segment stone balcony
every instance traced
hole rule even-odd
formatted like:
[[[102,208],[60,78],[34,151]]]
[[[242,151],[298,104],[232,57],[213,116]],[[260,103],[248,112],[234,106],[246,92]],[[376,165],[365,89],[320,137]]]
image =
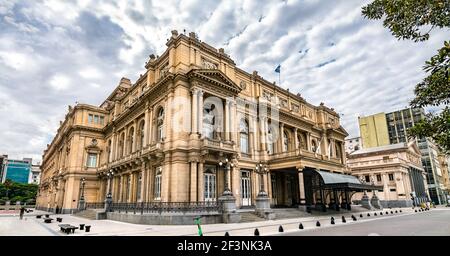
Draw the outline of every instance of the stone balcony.
[[[201,141],[201,150],[204,151],[204,150],[209,151],[217,151],[229,153],[235,153],[236,151],[234,143],[231,141],[216,140],[207,138],[202,138]]]

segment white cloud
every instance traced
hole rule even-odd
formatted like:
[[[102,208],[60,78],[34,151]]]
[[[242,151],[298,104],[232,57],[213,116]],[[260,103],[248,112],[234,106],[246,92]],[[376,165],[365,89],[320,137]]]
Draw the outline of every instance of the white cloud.
[[[60,120],[64,117],[68,105],[77,101],[96,105],[101,103],[115,87],[121,77],[126,76],[135,81],[144,70],[143,66],[149,54],[160,55],[166,48],[165,43],[172,29],[189,32],[195,31],[201,40],[217,48],[223,47],[239,67],[249,72],[256,70],[269,81],[278,81],[278,75],[273,71],[278,64],[282,65],[282,86],[302,95],[308,101],[315,104],[322,102],[344,114],[340,120],[351,136],[358,135],[357,116],[390,111],[406,106],[413,95],[413,88],[424,76],[422,69],[425,60],[431,57],[448,37],[443,30],[436,30],[427,42],[398,41],[382,26],[382,22],[365,20],[361,15],[361,7],[371,1],[322,1],[310,0],[261,2],[256,0],[240,1],[236,0],[212,1],[189,0],[145,1],[141,0],[116,2],[83,0],[73,1],[17,1],[0,1],[0,113],[0,142],[0,153],[41,155],[43,150],[53,137]],[[18,123],[13,117],[27,113],[27,118]],[[33,108],[27,107],[33,101]]]
[[[50,79],[49,83],[54,89],[59,90],[65,90],[69,88],[70,84],[70,78],[64,75],[60,74],[54,76]]]

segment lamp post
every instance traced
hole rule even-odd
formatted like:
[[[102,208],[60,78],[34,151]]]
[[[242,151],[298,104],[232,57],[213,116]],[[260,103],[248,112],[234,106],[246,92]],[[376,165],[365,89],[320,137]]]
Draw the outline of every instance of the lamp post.
[[[105,208],[106,212],[107,212],[111,211],[112,201],[112,180],[114,176],[114,174],[113,170],[109,170],[106,175],[107,175],[108,181],[108,193],[106,196],[105,204]]]
[[[258,194],[258,197],[267,197],[268,195],[264,187],[264,177],[263,179],[264,174],[268,173],[269,171],[267,165],[261,162],[260,162],[255,165],[255,170],[259,175],[260,190]]]
[[[229,186],[229,180],[230,174],[229,176],[230,168],[234,166],[234,164],[226,158],[225,157],[224,161],[220,160],[219,165],[220,166],[222,167],[223,166],[225,170],[225,186],[224,191],[222,195],[225,196],[231,196],[233,195],[231,190]]]

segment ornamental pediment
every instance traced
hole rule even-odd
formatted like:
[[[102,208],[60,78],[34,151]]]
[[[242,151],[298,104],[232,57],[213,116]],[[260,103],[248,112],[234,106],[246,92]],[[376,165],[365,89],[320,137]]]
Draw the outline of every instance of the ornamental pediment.
[[[241,92],[242,88],[239,86],[228,77],[221,71],[217,69],[196,69],[189,72],[188,73],[188,77],[191,79],[197,79],[220,86],[227,90],[237,94]]]

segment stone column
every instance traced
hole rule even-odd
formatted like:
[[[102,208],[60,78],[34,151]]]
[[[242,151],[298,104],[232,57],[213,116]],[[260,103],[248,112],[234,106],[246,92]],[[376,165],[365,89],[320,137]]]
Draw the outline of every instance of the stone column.
[[[298,133],[298,129],[296,128],[294,128],[294,137],[295,145],[294,143],[295,149],[296,150],[300,149],[299,148]]]
[[[231,141],[233,141],[236,145],[237,143],[237,132],[235,132],[236,130],[236,118],[237,120],[236,111],[236,102],[233,100],[230,104],[230,117],[231,117],[229,125],[231,134],[230,135]]]
[[[284,138],[284,123],[281,123],[280,121],[280,135],[281,147],[279,152],[285,152],[284,149],[284,143],[285,145]]]
[[[390,200],[390,193],[388,183],[389,183],[388,174],[384,173],[383,175],[382,173],[383,179],[383,185],[384,199],[386,200]]]
[[[190,201],[193,202],[197,201],[197,171],[198,173],[197,166],[197,162],[195,161],[191,161],[190,164]]]
[[[131,149],[131,153],[135,152],[136,150],[137,140],[138,142],[137,136],[138,126],[136,118],[133,122],[134,126],[133,133],[133,142],[131,146],[132,147]]]
[[[147,164],[143,163],[141,169],[141,188],[139,201],[141,202],[145,202],[146,200],[145,194],[147,185],[145,181],[146,181],[147,176],[146,165]]]
[[[251,133],[253,137],[253,139],[252,144],[253,142],[252,151],[250,151],[254,153],[252,153],[253,159],[256,155],[256,153],[258,149],[257,142],[258,144],[258,136],[257,129],[258,131],[257,117],[252,117],[253,124],[253,128]]]
[[[203,175],[204,169],[204,164],[201,160],[198,164],[197,176],[198,180],[197,187],[197,201],[204,201],[204,173]]]
[[[196,88],[191,91],[192,95],[191,113],[192,119],[192,128],[191,132],[196,134],[197,132],[198,134],[198,111],[199,113],[198,106],[198,93],[200,92]]]
[[[149,125],[148,128],[148,135],[147,144],[152,145],[152,144],[154,140],[153,133],[154,135],[155,126],[153,120],[154,113],[154,109],[155,108],[151,107],[149,113],[149,117],[147,121]]]
[[[198,115],[198,125],[197,125],[199,133],[200,133],[200,137],[203,137],[203,101],[203,96],[204,92],[201,90],[200,90],[197,95],[198,95],[198,105],[197,109]]]
[[[228,99],[225,104],[225,118],[224,116],[225,131],[224,135],[225,141],[229,141],[230,139],[231,132],[230,129],[231,116],[230,115],[230,105],[231,103]]]
[[[144,132],[143,137],[144,135],[143,144],[142,146],[141,144],[141,149],[148,145],[148,141],[149,131],[148,132],[149,126],[149,114],[148,103],[147,101],[145,109],[144,126]]]
[[[310,151],[311,151],[311,142],[310,133],[308,132],[306,132],[306,138],[307,150]]]
[[[108,162],[112,162],[114,160],[115,144],[116,138],[116,134],[114,131],[113,134],[111,137],[111,146],[109,155]]]
[[[298,171],[299,187],[300,206],[299,207],[301,210],[306,211],[306,197],[303,171],[305,169],[302,167],[297,167]]]
[[[268,130],[267,129],[267,118],[265,117],[260,117],[260,122],[261,142],[261,150],[264,152],[268,151],[267,150],[267,139],[266,135]]]
[[[123,202],[123,179],[124,181],[123,175],[120,175],[119,181],[120,185],[119,190],[119,200],[117,201],[122,202]]]

